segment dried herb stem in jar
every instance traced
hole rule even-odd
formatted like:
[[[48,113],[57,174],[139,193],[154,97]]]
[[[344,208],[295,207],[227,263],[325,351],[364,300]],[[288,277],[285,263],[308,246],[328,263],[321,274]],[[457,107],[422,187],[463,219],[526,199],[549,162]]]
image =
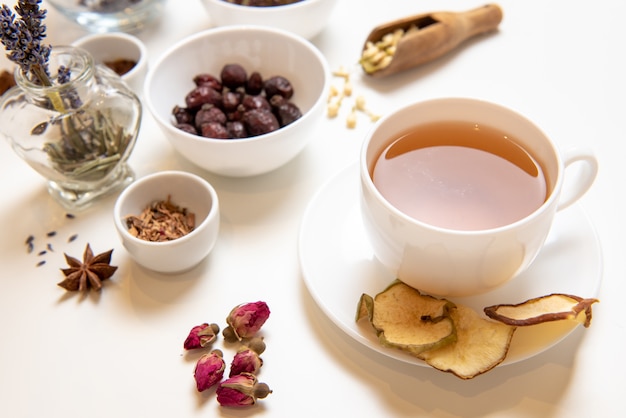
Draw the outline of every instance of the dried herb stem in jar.
[[[187,208],[182,208],[171,202],[171,195],[165,200],[154,201],[145,208],[139,216],[130,215],[125,218],[126,224],[131,235],[143,240],[155,242],[171,241],[186,235],[195,229],[195,214],[188,211]]]

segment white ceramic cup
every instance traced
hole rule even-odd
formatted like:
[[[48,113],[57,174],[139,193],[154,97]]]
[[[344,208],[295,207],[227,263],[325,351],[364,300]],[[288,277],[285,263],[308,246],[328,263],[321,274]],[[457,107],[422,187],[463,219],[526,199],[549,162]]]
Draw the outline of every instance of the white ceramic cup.
[[[576,202],[592,185],[598,170],[597,160],[590,150],[575,149],[561,155],[552,141],[533,123],[514,111],[492,103],[467,98],[443,98],[415,103],[400,109],[379,120],[366,137],[361,151],[359,164],[361,209],[365,230],[377,258],[401,280],[420,291],[441,296],[469,296],[487,292],[507,282],[528,268],[539,252],[548,234],[556,212]],[[460,231],[433,226],[410,217],[390,204],[377,189],[372,179],[372,172],[379,156],[389,144],[415,126],[436,121],[465,121],[486,125],[507,132],[518,139],[519,144],[539,162],[546,177],[548,195],[544,203],[532,213],[519,221],[500,227],[484,230]],[[568,181],[563,188],[566,171]]]

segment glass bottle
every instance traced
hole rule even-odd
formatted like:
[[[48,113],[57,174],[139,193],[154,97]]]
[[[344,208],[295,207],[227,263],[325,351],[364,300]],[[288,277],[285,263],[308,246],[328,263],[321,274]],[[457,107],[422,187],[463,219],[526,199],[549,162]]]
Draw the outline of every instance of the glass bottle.
[[[11,144],[14,151],[48,181],[48,192],[67,209],[79,210],[91,204],[99,197],[125,186],[134,180],[134,173],[126,163],[135,143],[141,125],[142,107],[138,98],[124,83],[116,73],[102,65],[95,65],[91,54],[77,47],[57,46],[52,48],[49,60],[50,71],[56,71],[63,66],[70,70],[70,78],[66,83],[43,86],[32,81],[18,67],[15,71],[16,86],[5,93],[0,102],[0,132]],[[59,74],[50,74],[50,79],[56,79]]]

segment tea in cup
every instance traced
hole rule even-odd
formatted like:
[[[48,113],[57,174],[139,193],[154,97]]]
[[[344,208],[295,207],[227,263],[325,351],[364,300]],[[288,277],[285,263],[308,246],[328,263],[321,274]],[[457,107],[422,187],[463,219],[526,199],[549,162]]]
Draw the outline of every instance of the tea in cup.
[[[591,186],[597,173],[597,160],[591,151],[573,150],[562,156],[552,141],[530,121],[514,111],[495,104],[473,99],[450,98],[419,102],[403,108],[381,119],[367,135],[360,155],[361,208],[365,230],[377,258],[401,280],[420,291],[441,296],[468,296],[487,292],[505,283],[528,268],[539,252],[549,232],[555,213],[577,201]],[[566,169],[576,163],[579,176],[573,176],[563,188]]]

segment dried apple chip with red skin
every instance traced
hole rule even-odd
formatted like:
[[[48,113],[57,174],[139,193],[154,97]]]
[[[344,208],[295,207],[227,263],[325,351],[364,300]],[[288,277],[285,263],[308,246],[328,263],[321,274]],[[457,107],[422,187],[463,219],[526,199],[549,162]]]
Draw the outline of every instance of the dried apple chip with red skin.
[[[516,326],[527,326],[539,324],[545,322],[563,320],[574,320],[582,323],[585,327],[589,327],[592,319],[592,305],[600,300],[593,298],[583,298],[578,296],[560,293],[555,293],[531,299],[518,304],[503,304],[495,305],[484,308],[484,312],[488,317],[506,324]]]
[[[456,326],[457,341],[440,348],[425,351],[416,356],[438,370],[451,373],[464,380],[471,379],[492,369],[502,362],[507,356],[511,341],[516,327],[508,325],[485,318],[471,308],[459,304],[451,312],[452,319]]]

